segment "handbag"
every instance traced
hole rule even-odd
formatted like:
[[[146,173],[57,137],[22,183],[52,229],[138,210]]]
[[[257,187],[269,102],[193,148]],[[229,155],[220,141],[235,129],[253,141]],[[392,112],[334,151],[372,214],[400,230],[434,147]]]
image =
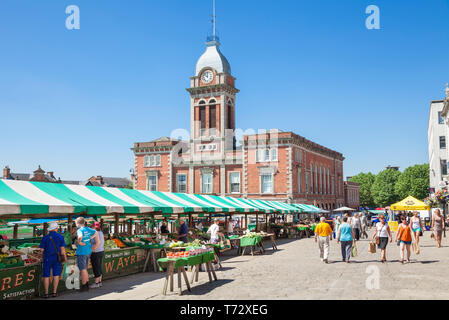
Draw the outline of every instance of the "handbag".
[[[65,262],[65,258],[58,250],[50,234],[49,236],[51,241],[54,247],[58,257],[58,262],[63,263],[61,262]]]
[[[369,252],[372,253],[376,253],[376,244],[374,242],[370,242],[369,245]]]
[[[378,246],[380,243],[380,236],[379,236],[378,237],[376,233],[375,242]],[[386,225],[384,225],[379,232],[379,234],[380,235],[382,231],[385,226]],[[377,230],[376,231],[377,233]]]
[[[352,248],[351,253],[351,257],[356,257],[358,253],[357,247],[355,244]]]

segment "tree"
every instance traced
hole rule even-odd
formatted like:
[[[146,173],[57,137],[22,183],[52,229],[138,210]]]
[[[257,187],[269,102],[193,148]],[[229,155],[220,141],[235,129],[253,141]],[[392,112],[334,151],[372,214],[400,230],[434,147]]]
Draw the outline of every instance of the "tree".
[[[401,174],[400,172],[394,169],[389,168],[378,173],[372,186],[371,191],[372,196],[376,206],[384,207],[385,206],[390,205],[400,200],[395,191],[395,186]]]
[[[363,207],[371,207],[375,206],[375,205],[372,194],[371,193],[371,189],[374,182],[376,176],[370,172],[366,173],[359,173],[358,175],[354,176],[350,179],[351,182],[355,182],[359,184],[359,188],[360,204]]]
[[[428,189],[430,184],[429,177],[429,164],[422,164],[408,167],[403,171],[399,177],[395,187],[395,192],[401,200],[409,195],[410,195],[418,199],[422,200],[428,196]]]

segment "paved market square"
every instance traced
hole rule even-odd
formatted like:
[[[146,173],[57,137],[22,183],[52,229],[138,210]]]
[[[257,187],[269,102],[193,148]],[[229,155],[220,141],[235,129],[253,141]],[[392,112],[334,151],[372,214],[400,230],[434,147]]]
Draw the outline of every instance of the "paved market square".
[[[299,239],[278,239],[278,251],[273,251],[269,243],[265,242],[266,253],[262,255],[254,255],[236,256],[235,250],[226,252],[222,257],[222,269],[217,272],[218,281],[209,284],[207,272],[200,272],[199,282],[192,285],[192,293],[188,292],[183,282],[183,295],[179,296],[176,291],[176,277],[174,292],[169,292],[167,296],[161,295],[165,273],[147,272],[105,281],[103,287],[82,293],[72,292],[62,293],[59,297],[51,299],[72,300],[167,300],[175,299],[188,300],[193,299],[244,300],[273,299],[295,299],[299,300],[318,299],[384,299],[388,300],[405,299],[449,299],[449,278],[445,276],[449,265],[449,238],[443,238],[443,248],[437,248],[435,242],[430,237],[431,232],[425,232],[421,242],[421,255],[412,254],[411,263],[402,265],[398,262],[399,250],[394,241],[387,246],[387,263],[383,264],[379,261],[380,253],[372,254],[368,252],[369,240],[358,241],[358,256],[352,259],[350,264],[341,262],[340,246],[334,239],[331,243],[329,265],[320,261],[317,246],[313,238]],[[366,288],[376,286],[373,278],[379,272],[379,289],[370,289]]]

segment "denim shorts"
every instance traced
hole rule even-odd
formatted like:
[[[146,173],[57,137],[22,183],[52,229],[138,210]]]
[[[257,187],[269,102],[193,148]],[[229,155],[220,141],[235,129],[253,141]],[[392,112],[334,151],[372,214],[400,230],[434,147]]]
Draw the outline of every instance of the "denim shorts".
[[[411,241],[406,241],[400,240],[400,242],[406,244],[407,245],[409,245],[413,242]]]
[[[81,270],[87,270],[90,256],[90,254],[88,255],[78,255],[77,258],[77,265],[80,271]]]

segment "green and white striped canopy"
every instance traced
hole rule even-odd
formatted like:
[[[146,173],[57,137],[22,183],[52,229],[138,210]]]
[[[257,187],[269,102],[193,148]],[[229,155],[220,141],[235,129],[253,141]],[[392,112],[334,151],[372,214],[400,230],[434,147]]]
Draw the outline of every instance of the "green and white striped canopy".
[[[211,195],[201,195],[178,193],[147,191],[128,189],[50,183],[8,180],[0,180],[0,215],[73,214],[103,215],[116,214],[145,214],[158,212],[167,214],[198,213],[218,213],[223,212],[228,213],[239,212],[250,213],[254,212],[271,213],[279,212],[284,213],[292,212],[292,206],[281,202],[255,200]]]
[[[317,207],[312,205],[300,204],[293,204],[291,205],[299,208],[303,210],[303,212],[310,213],[319,213],[323,211],[321,209]]]

